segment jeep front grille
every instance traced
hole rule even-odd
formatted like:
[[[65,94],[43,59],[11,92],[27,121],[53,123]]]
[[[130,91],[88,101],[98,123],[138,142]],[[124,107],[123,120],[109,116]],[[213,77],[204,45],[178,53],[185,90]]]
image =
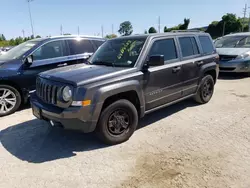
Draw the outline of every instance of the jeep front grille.
[[[59,89],[59,86],[53,84],[46,80],[41,78],[37,78],[36,85],[36,90],[37,96],[45,102],[51,104],[56,104],[57,102],[57,93]]]

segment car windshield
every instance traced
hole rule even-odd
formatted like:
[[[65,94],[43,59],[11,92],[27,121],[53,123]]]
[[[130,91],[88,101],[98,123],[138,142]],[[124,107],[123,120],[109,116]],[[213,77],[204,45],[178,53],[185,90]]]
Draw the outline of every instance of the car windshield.
[[[96,65],[102,65],[120,67],[133,67],[135,64],[142,49],[146,39],[146,37],[142,37],[144,38],[119,38],[121,39],[110,40],[104,43],[90,59],[90,63]]]
[[[250,48],[250,36],[225,36],[227,37],[223,37],[217,40],[216,40],[215,44],[216,48]]]
[[[20,58],[23,54],[29,50],[39,42],[40,41],[28,41],[26,42],[25,42],[9,50],[7,53],[0,55],[0,60],[9,60],[16,59]]]

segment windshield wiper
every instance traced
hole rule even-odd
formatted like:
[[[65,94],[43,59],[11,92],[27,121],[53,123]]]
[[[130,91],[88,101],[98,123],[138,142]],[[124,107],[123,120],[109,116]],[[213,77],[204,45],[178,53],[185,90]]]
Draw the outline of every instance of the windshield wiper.
[[[100,61],[96,61],[91,63],[94,65],[102,65],[115,67],[115,64],[112,62]]]

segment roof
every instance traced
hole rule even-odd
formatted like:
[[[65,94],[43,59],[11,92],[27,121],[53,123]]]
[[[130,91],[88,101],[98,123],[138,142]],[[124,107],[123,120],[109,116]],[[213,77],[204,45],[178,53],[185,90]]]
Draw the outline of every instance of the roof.
[[[48,38],[54,38],[52,39],[59,38],[78,38],[76,37],[81,38],[85,38],[100,39],[105,40],[105,39],[99,36],[95,36],[85,35],[62,35],[58,36],[52,36]]]
[[[185,35],[195,34],[208,35],[208,33],[200,32],[194,32],[190,31],[189,33],[189,31],[183,32],[177,31],[179,32],[171,32],[161,33],[145,34],[132,35],[128,36],[120,36],[123,38],[134,38],[132,39],[140,38],[155,37],[174,36],[172,35],[176,36]],[[119,37],[117,38],[116,38],[110,40],[115,40],[121,38]]]
[[[239,32],[241,33],[236,33],[225,35],[226,36],[250,36],[250,32]]]

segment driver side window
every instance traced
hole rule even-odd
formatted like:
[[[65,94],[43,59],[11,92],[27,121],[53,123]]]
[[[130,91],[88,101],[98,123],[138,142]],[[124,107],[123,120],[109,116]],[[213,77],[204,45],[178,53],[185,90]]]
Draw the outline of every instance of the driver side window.
[[[150,51],[149,56],[158,55],[164,55],[164,59],[166,65],[167,62],[165,61],[168,61],[173,60],[178,58],[176,48],[175,42],[173,38],[169,38],[171,39],[167,39],[159,40],[155,41]]]
[[[33,53],[33,57],[34,61],[39,60],[41,60],[55,58],[64,56],[64,52],[63,48],[64,44],[64,41],[60,40],[58,41],[56,41],[50,42],[40,47]]]

